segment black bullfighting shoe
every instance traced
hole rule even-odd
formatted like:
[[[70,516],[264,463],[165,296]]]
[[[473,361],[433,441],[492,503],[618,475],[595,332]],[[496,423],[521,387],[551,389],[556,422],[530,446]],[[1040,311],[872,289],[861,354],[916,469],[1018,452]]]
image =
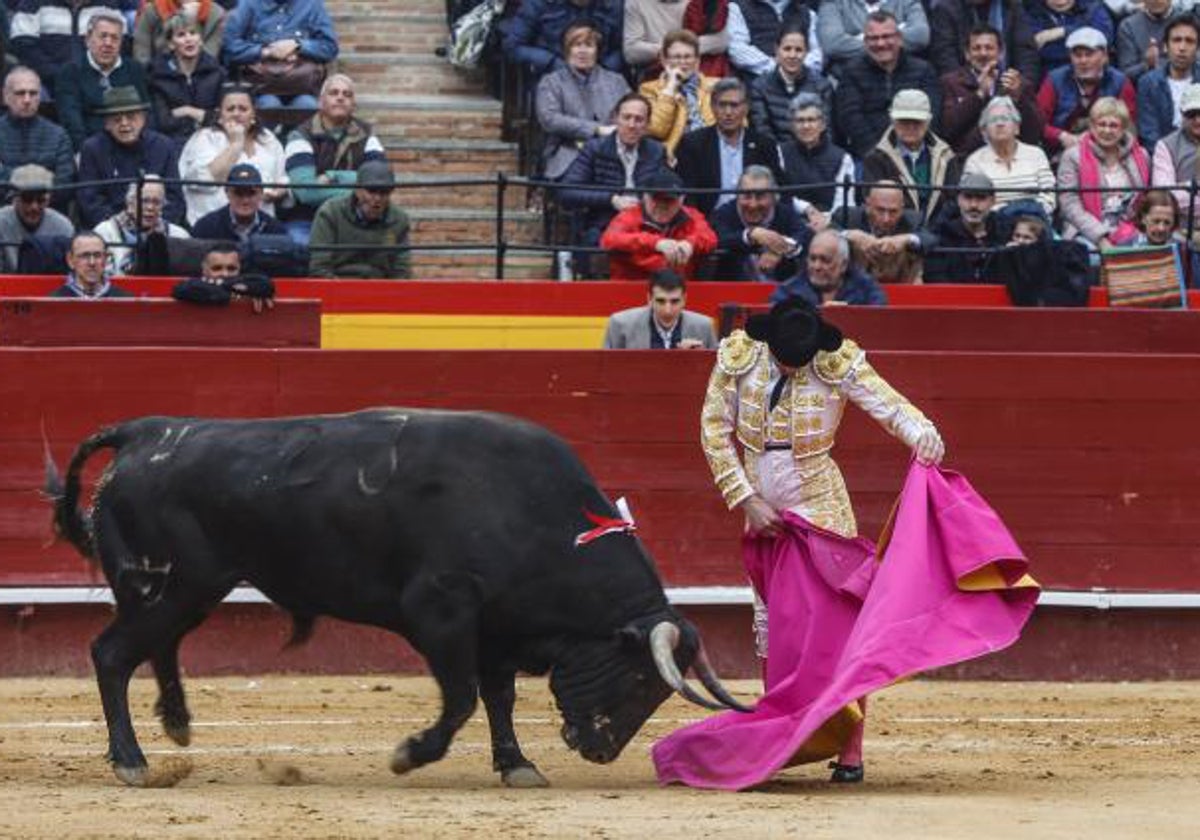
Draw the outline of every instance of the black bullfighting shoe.
[[[863,765],[847,765],[836,762],[830,762],[828,766],[833,770],[830,779],[832,783],[852,784],[864,782],[864,769]]]

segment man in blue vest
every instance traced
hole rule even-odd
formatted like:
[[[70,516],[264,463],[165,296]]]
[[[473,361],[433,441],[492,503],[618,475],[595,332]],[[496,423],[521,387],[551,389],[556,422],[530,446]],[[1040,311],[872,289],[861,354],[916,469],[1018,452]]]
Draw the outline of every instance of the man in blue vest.
[[[1091,27],[1081,27],[1068,35],[1066,44],[1071,64],[1052,70],[1044,79],[1037,97],[1039,110],[1044,118],[1043,140],[1048,154],[1061,151],[1076,145],[1088,129],[1090,108],[1097,99],[1107,96],[1117,97],[1125,103],[1132,118],[1136,121],[1137,104],[1134,88],[1122,72],[1109,66],[1108,41],[1103,32]]]

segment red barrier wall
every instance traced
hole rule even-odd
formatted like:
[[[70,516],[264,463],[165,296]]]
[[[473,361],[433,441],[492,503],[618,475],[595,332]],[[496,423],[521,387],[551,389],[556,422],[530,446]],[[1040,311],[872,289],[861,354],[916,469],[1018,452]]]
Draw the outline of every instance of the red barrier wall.
[[[102,346],[321,347],[321,305],[317,300],[280,300],[268,310],[256,313],[250,300],[236,300],[225,306],[206,306],[178,302],[169,298],[118,298],[90,301],[56,298],[7,298],[0,300],[0,346]]]
[[[61,464],[81,438],[105,423],[148,413],[249,416],[341,411],[381,404],[494,409],[544,422],[573,442],[608,494],[629,497],[642,536],[670,585],[742,584],[737,550],[740,521],[720,503],[696,442],[698,409],[713,354],[636,352],[364,351],[137,349],[8,349],[0,349],[0,585],[96,583],[90,568],[62,545],[47,549],[49,511],[36,492],[42,481],[42,428]],[[949,444],[948,466],[962,470],[1005,518],[1032,561],[1034,574],[1050,589],[1197,590],[1200,573],[1200,441],[1194,431],[1200,411],[1200,356],[877,352],[871,356],[882,373],[936,419]],[[1079,643],[1073,668],[1086,675],[1188,674],[1197,626],[1193,613],[1142,615],[1131,625],[1139,651],[1162,659],[1131,674],[1136,658],[1118,634],[1079,619],[1077,610],[1039,610],[1039,622],[1063,612]],[[876,534],[902,480],[908,453],[853,408],[849,410],[837,450],[866,535]],[[0,644],[8,662],[37,660],[36,615],[55,615],[58,608],[36,608],[35,614],[5,609]],[[741,672],[751,670],[743,610],[699,610],[707,622],[743,630],[722,640],[723,656]],[[1002,669],[1007,675],[1046,676],[1065,664],[1031,648]],[[347,667],[332,635],[326,666]]]
[[[411,282],[299,279],[277,279],[278,296],[321,300],[325,314],[375,313],[507,315],[607,315],[616,310],[645,303],[646,287],[639,282],[459,281],[424,280]],[[946,284],[918,285],[888,284],[890,307],[1011,307],[1005,288],[999,285]],[[688,308],[716,317],[721,303],[765,303],[776,285],[767,283],[723,282],[695,282],[688,286]],[[0,297],[34,297],[44,295],[61,284],[62,277],[0,275]],[[175,278],[119,278],[118,284],[142,296],[168,297]],[[1104,289],[1093,289],[1089,306],[1108,306]],[[1191,308],[1200,308],[1200,290],[1189,291]]]
[[[77,582],[87,578],[78,560],[63,548],[44,553],[48,512],[33,491],[41,482],[41,431],[43,425],[61,462],[81,438],[103,423],[148,413],[255,416],[348,410],[380,403],[508,410],[544,423],[572,441],[610,495],[628,495],[646,540],[671,584],[736,583],[737,518],[722,509],[696,442],[698,410],[711,354],[584,351],[547,353],[194,350],[6,350],[0,360],[0,583]],[[1194,427],[1200,412],[1200,357],[901,353],[872,354],[884,373],[937,420],[949,444],[949,465],[963,470],[1008,520],[1046,585],[1065,588],[1195,589],[1200,576],[1200,445]],[[902,479],[907,453],[858,412],[850,411],[836,452],[858,506],[863,533],[874,534]]]

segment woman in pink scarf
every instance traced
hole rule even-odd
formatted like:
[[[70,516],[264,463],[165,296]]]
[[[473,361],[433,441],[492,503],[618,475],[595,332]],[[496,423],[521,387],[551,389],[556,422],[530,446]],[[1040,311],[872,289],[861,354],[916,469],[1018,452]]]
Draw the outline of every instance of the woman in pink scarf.
[[[749,533],[774,537],[784,532],[783,510],[793,512],[818,527],[847,538],[857,536],[855,517],[842,476],[830,454],[846,402],[854,402],[910,448],[922,463],[939,463],[945,447],[933,423],[876,373],[861,350],[808,304],[793,298],[749,319],[746,332],[736,331],[721,342],[702,412],[702,444],[717,484],[729,507],[743,510]],[[861,717],[840,753],[832,778],[836,782],[859,782],[864,777],[861,756],[863,727]],[[755,624],[759,656],[767,656],[767,612],[761,587],[756,587]],[[742,444],[744,464],[735,450],[735,437]],[[775,679],[768,666],[764,666],[769,689]]]
[[[1072,191],[1060,193],[1060,207],[1064,223],[1064,238],[1080,238],[1100,250],[1132,244],[1139,232],[1133,220],[1138,197],[1150,182],[1150,160],[1134,136],[1130,114],[1125,103],[1113,96],[1096,99],[1089,112],[1089,129],[1080,142],[1063,153],[1058,172],[1058,186],[1070,190],[1084,188],[1083,192]],[[1104,191],[1086,191],[1087,188],[1111,188]]]

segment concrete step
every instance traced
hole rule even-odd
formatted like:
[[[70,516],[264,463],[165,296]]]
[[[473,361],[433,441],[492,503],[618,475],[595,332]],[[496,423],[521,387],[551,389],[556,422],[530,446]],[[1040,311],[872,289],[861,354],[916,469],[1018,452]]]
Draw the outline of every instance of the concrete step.
[[[487,177],[490,173],[467,173],[446,175],[396,170],[397,183],[401,185],[417,182],[435,182],[450,181],[451,185],[416,186],[399,189],[396,200],[406,207],[417,207],[470,209],[494,213],[497,199],[497,188],[496,183],[452,184],[456,181]],[[526,189],[511,187],[506,188],[504,195],[504,205],[507,211],[524,211],[526,206]]]
[[[433,55],[399,55],[356,51],[352,53],[342,53],[339,59],[340,69],[354,79],[359,90],[373,94],[417,93],[422,94],[483,94],[486,82],[482,71],[465,71],[451,65],[443,58]]]
[[[411,237],[414,244],[450,244],[491,248],[495,240],[495,214],[490,211],[455,208],[442,209],[408,205],[400,202],[408,214],[412,223]],[[506,213],[504,227],[506,241],[515,244],[540,244],[542,237],[542,225],[540,214],[528,211]]]
[[[413,254],[413,276],[417,278],[439,279],[490,280],[496,278],[494,254],[441,254]],[[548,255],[507,255],[505,261],[505,281],[536,280],[551,279],[551,261]]]
[[[360,93],[357,98],[362,113],[373,125],[377,134],[408,139],[472,139],[499,140],[501,128],[501,103],[487,96],[392,94]]]
[[[452,175],[491,175],[499,171],[512,175],[518,171],[518,154],[516,145],[493,140],[469,140],[447,139],[419,140],[400,137],[380,136],[387,151],[387,155],[397,173],[422,173]]]
[[[445,20],[446,0],[327,0],[325,6],[332,17],[374,15],[402,12],[441,16]]]
[[[378,53],[409,56],[432,55],[436,49],[447,46],[449,36],[444,14],[412,13],[392,10],[385,12],[366,14],[331,14],[332,20],[339,37],[339,43],[344,49],[358,53]]]

